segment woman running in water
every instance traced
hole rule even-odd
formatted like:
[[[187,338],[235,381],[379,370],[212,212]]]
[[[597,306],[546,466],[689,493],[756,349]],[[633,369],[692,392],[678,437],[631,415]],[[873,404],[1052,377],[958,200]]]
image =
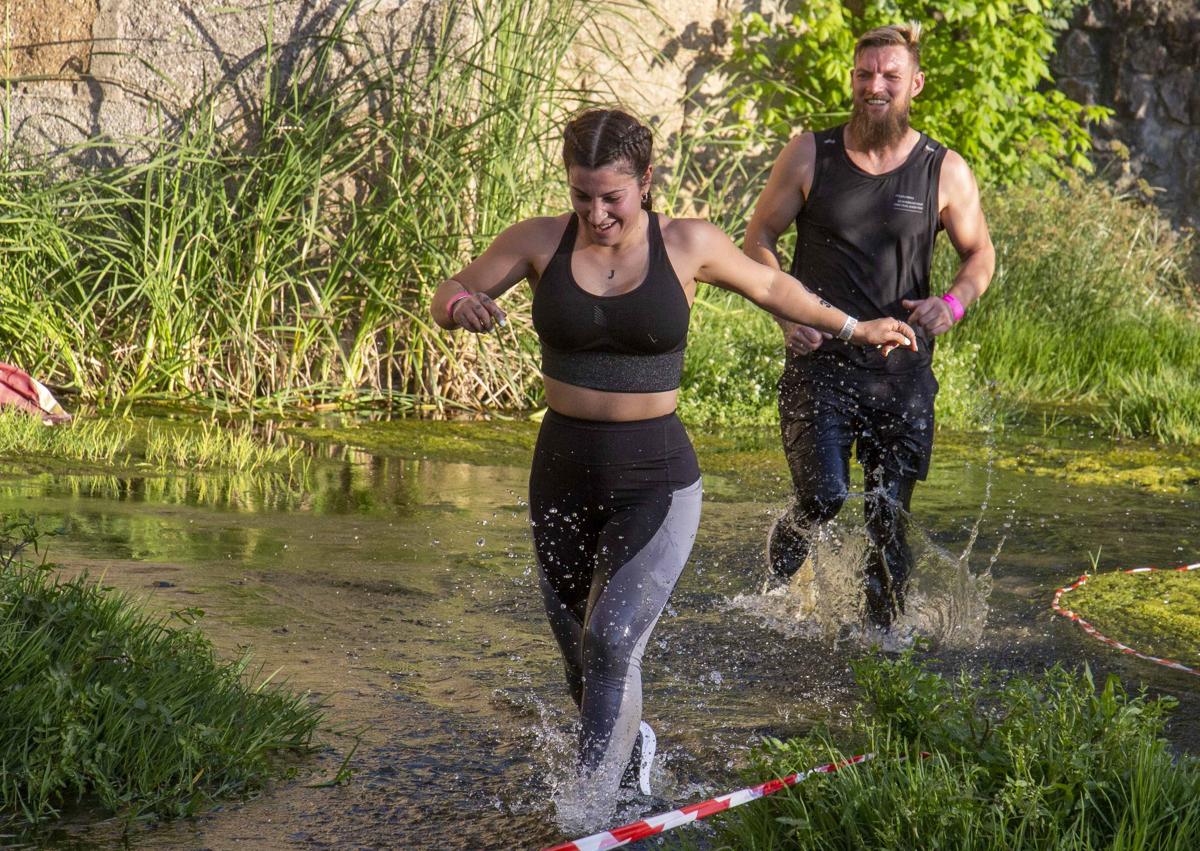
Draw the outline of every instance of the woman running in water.
[[[714,225],[698,219],[671,219],[650,208],[652,132],[620,110],[591,110],[573,119],[565,128],[563,152],[574,212],[522,221],[502,232],[482,255],[439,287],[430,309],[442,328],[485,333],[506,319],[494,300],[524,279],[533,286],[532,319],[541,344],[547,411],[537,440],[530,479],[531,523],[546,613],[564,659],[569,690],[582,715],[580,767],[593,800],[612,802],[636,743],[640,743],[641,786],[646,794],[653,733],[642,723],[641,658],[650,635],[689,556],[700,516],[701,482],[695,454],[675,411],[692,304],[698,279],[738,293],[774,315],[823,330],[855,344],[915,348],[915,335],[907,325],[890,317],[861,323],[815,296],[793,278],[749,259]]]

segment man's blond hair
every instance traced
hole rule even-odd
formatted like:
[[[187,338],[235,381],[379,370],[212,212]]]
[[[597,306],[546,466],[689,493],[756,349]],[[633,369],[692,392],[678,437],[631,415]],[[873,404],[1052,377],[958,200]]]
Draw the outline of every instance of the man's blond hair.
[[[890,25],[876,28],[861,35],[857,41],[854,51],[855,61],[864,49],[895,46],[904,47],[912,58],[915,70],[920,70],[920,46],[921,26],[919,22],[911,21],[906,23]]]

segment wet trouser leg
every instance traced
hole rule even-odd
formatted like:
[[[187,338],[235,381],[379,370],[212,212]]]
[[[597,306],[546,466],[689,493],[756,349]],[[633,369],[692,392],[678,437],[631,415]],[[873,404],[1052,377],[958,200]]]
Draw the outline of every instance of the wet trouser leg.
[[[906,589],[912,566],[912,556],[906,535],[907,518],[916,479],[878,468],[866,473],[865,516],[870,543],[865,568],[865,589],[868,615],[873,623],[886,629],[890,627],[896,614],[903,613]]]
[[[649,637],[688,558],[699,520],[701,488],[694,456],[681,425],[674,416],[633,423],[594,423],[550,414],[543,423],[531,475],[530,508],[543,597],[551,627],[563,655],[568,687],[581,712],[580,761],[602,793],[614,791],[636,740],[642,710],[641,659]]]
[[[782,578],[789,578],[798,571],[810,553],[813,534],[819,525],[833,519],[841,509],[848,494],[850,444],[828,442],[821,445],[812,447],[810,451],[788,453],[788,459],[794,486],[794,500],[787,513],[779,519],[772,531],[768,545],[771,570]]]

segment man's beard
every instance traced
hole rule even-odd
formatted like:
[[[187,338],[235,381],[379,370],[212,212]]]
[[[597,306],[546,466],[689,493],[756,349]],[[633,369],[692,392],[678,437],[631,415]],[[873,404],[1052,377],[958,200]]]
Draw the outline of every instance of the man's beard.
[[[911,100],[898,105],[894,100],[885,114],[874,119],[863,102],[855,101],[848,127],[854,140],[863,147],[870,150],[876,150],[896,145],[903,139],[909,128],[909,111]]]

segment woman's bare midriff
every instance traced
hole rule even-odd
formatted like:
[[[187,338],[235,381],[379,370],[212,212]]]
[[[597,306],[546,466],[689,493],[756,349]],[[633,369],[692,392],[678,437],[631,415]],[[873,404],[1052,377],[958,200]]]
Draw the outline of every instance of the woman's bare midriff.
[[[602,391],[568,384],[545,376],[545,396],[548,407],[561,414],[579,419],[616,422],[623,422],[654,418],[672,413],[676,409],[678,390],[649,393],[630,393]]]

